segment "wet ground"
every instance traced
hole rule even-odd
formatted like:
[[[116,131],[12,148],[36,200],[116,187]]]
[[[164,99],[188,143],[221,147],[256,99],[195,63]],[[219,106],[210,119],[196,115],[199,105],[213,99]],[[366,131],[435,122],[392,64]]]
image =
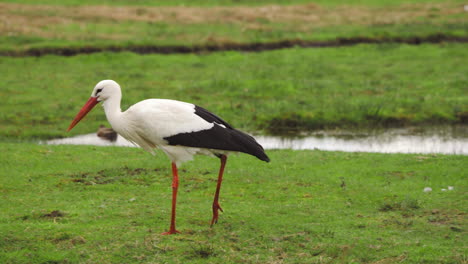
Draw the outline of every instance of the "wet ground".
[[[425,153],[454,154],[468,155],[468,137],[448,131],[431,131],[417,132],[406,129],[391,129],[384,131],[372,131],[359,134],[349,133],[342,133],[324,132],[309,136],[304,137],[284,138],[261,136],[257,137],[258,141],[267,149],[317,149],[329,151],[362,152],[389,153]]]
[[[254,136],[265,149],[316,149],[328,151],[363,152],[390,153],[429,153],[452,154],[468,155],[468,126],[452,126],[450,127],[413,128],[358,131],[344,131],[340,130],[332,131],[319,131],[307,135],[292,137],[266,136]],[[66,138],[50,140],[45,142],[47,144],[63,144],[86,145],[111,146],[122,146],[133,147],[134,145],[123,138],[119,136],[114,142],[98,137],[95,133]]]

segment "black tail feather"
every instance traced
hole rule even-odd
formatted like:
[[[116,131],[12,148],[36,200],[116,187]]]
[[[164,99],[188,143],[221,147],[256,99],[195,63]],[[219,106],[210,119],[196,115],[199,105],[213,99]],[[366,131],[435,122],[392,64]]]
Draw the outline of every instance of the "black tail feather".
[[[231,129],[230,132],[232,136],[232,139],[240,146],[240,150],[239,151],[252,155],[263,161],[268,162],[270,161],[269,157],[266,154],[262,146],[251,136],[241,131],[235,129]]]

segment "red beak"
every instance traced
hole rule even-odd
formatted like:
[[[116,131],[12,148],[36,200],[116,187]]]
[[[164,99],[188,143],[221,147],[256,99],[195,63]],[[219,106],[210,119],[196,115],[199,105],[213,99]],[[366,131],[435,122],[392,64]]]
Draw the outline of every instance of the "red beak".
[[[97,97],[90,97],[89,99],[76,116],[70,125],[67,131],[70,131],[81,119],[85,117],[88,112],[91,111],[96,104],[100,102],[97,99]]]

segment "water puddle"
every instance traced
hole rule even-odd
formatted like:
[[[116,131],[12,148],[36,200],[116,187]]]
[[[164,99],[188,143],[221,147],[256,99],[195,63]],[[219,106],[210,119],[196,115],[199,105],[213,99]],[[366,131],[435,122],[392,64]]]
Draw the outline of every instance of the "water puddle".
[[[424,129],[416,128],[393,129],[370,131],[325,131],[315,132],[306,136],[294,137],[260,136],[254,136],[265,149],[292,149],[296,150],[315,149],[330,151],[361,152],[392,153],[430,153],[449,154],[468,155],[468,126],[458,126],[454,127],[449,127]],[[66,138],[50,140],[42,143],[49,144],[95,145],[100,146],[115,146],[134,147],[134,145],[120,136],[113,142],[99,137],[95,133]]]

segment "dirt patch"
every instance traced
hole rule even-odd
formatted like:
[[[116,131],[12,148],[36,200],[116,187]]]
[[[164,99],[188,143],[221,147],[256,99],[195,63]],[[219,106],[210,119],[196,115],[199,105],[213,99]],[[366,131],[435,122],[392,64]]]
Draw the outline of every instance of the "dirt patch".
[[[58,210],[54,210],[54,211],[49,212],[51,213],[44,214],[40,217],[47,218],[51,218],[64,217],[65,215],[66,214]]]
[[[134,168],[122,167],[124,168],[102,170],[95,172],[88,172],[70,175],[71,179],[65,182],[80,183],[84,185],[109,184],[119,182],[117,183],[131,184],[144,185],[148,185],[158,178],[155,172],[161,171],[161,169],[156,169]],[[144,177],[148,175],[152,177]]]
[[[193,249],[189,252],[187,253],[189,254],[191,258],[202,258],[204,259],[216,256],[217,254],[215,248],[212,246],[214,245],[201,243],[196,246],[191,248]]]
[[[465,220],[466,214],[465,212],[457,210],[452,210],[450,211],[442,209],[431,209],[433,210],[428,210],[424,212],[423,216],[425,216],[426,217],[428,222],[434,225],[452,225],[450,230],[457,232],[461,230],[458,226],[463,224]]]
[[[378,211],[383,212],[396,211],[411,212],[409,211],[420,209],[420,203],[418,200],[411,198],[408,197],[402,200],[396,201],[392,199],[383,201],[379,206]]]
[[[468,124],[468,111],[463,111],[465,112],[460,112],[456,113],[456,116],[460,123],[463,124]]]

